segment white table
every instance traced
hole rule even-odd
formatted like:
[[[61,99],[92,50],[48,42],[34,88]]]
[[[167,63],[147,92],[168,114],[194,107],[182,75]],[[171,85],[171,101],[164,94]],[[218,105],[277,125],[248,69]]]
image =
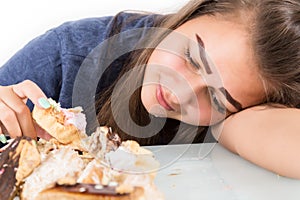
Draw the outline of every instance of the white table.
[[[285,199],[290,200],[300,200],[300,181],[279,176],[255,165],[228,151],[218,144],[212,143],[208,144],[178,145],[157,146],[155,147],[148,147],[156,156],[161,163],[161,168],[158,173],[155,181],[160,191],[164,193],[167,200],[200,200],[202,199],[215,200],[281,200]]]

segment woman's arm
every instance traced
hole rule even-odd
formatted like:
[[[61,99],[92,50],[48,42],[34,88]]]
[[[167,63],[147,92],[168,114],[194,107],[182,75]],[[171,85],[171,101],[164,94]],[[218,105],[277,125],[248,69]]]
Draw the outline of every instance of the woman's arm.
[[[62,71],[61,66],[61,48],[60,41],[55,31],[51,30],[36,38],[31,41],[21,49],[0,68],[0,86],[7,86],[20,83],[25,80],[30,80],[37,84],[47,96],[52,98],[57,97],[60,90],[59,88],[59,84],[61,80],[61,75]]]
[[[31,117],[30,108],[32,108],[34,103],[38,105],[38,99],[41,98],[54,97],[58,96],[60,90],[59,85],[61,81],[61,76],[60,41],[55,32],[51,30],[40,36],[34,39],[21,49],[0,68],[0,134],[9,134],[12,138],[19,136],[24,135],[36,138],[37,136],[42,137],[42,133],[35,124]]]
[[[263,106],[257,106],[240,112],[231,116],[224,121],[224,126],[216,126],[213,130],[215,137],[218,137],[218,142],[233,152],[238,154],[244,158],[260,166],[276,173],[280,175],[300,179],[300,109],[286,108],[275,108]],[[217,130],[221,130],[221,135],[217,136],[216,135]]]

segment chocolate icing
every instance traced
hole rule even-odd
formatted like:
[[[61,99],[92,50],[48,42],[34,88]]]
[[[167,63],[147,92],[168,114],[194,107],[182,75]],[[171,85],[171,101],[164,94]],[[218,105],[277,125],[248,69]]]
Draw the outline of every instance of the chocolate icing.
[[[4,151],[0,153],[0,194],[1,200],[7,200],[12,199],[17,192],[16,179],[17,167],[18,169],[20,156],[21,151],[17,152],[17,148],[20,143],[21,140],[25,140],[30,141],[31,139],[27,137],[23,136],[24,137],[19,137],[13,140]]]
[[[94,184],[89,184],[77,183],[74,185],[56,185],[55,188],[58,189],[68,192],[81,193],[93,194],[98,195],[118,196],[130,195],[127,193],[123,194],[119,194],[116,190],[116,187],[112,186],[108,186],[98,187]]]

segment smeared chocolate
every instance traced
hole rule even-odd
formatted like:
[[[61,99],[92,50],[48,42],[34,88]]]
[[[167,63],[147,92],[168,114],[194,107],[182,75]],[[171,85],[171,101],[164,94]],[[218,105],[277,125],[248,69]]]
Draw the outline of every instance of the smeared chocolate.
[[[108,129],[107,137],[109,141],[110,142],[114,145],[111,145],[115,147],[114,150],[118,148],[121,144],[121,139],[117,133],[113,132],[111,128]]]
[[[24,136],[23,137],[19,137],[15,139],[8,145],[4,151],[0,153],[0,188],[1,200],[5,200],[12,199],[15,194],[16,194],[17,190],[16,181],[17,183],[16,177],[17,169],[19,165],[20,153],[22,152],[17,152],[17,148],[20,143],[21,140],[25,140],[29,141],[32,139]]]
[[[109,127],[104,126],[102,127],[98,127],[96,130],[87,140],[83,141],[85,147],[89,153],[95,157],[102,159],[104,158],[106,153],[111,151],[115,151],[121,144],[121,139],[117,133],[113,132],[111,128]]]
[[[103,186],[99,187],[99,185],[92,184],[88,184],[78,183],[74,185],[56,185],[55,189],[56,188],[65,191],[69,192],[80,193],[92,194],[99,195],[118,196],[130,195],[127,193],[123,194],[119,194],[116,190],[116,187],[112,186]]]

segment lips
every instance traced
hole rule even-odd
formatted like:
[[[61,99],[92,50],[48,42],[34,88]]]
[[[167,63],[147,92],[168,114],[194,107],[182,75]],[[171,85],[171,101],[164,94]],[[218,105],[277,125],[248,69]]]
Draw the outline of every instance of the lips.
[[[163,95],[162,89],[161,85],[158,85],[156,92],[156,96],[159,104],[167,110],[169,111],[173,111],[174,110],[166,101]]]

